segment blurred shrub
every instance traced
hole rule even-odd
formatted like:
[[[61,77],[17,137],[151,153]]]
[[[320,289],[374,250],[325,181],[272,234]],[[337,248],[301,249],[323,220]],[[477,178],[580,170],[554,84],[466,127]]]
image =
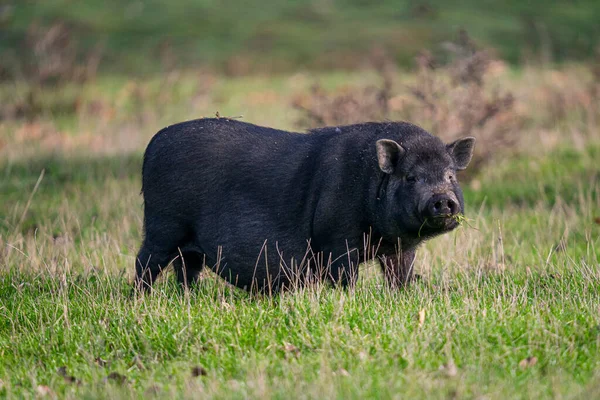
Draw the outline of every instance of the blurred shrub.
[[[338,125],[377,120],[406,120],[421,126],[448,142],[463,136],[474,136],[478,139],[477,148],[470,169],[470,176],[491,159],[491,155],[515,148],[520,132],[519,128],[523,121],[514,110],[514,96],[508,92],[502,92],[488,83],[487,75],[494,68],[502,68],[502,63],[492,57],[489,52],[477,48],[465,32],[461,32],[457,41],[444,44],[442,54],[434,55],[428,51],[423,51],[416,59],[418,69],[415,82],[396,90],[393,80],[396,75],[392,63],[377,51],[373,58],[373,63],[381,78],[382,85],[356,89],[347,88],[338,93],[328,94],[319,86],[313,87],[309,93],[297,95],[291,104],[302,113],[297,122],[299,126],[312,128],[328,125]]]
[[[97,46],[89,53],[84,55],[78,50],[72,31],[66,24],[59,22],[44,26],[34,22],[29,25],[25,42],[20,50],[21,54],[18,62],[11,58],[0,59],[0,78],[5,81],[22,82],[18,85],[21,90],[17,90],[7,99],[2,99],[0,106],[0,120],[11,119],[21,119],[32,120],[43,113],[67,115],[76,113],[78,105],[81,100],[79,94],[71,91],[67,97],[63,96],[64,91],[57,90],[57,95],[52,97],[44,96],[43,91],[44,86],[56,89],[60,86],[79,84],[95,79],[98,66],[102,57],[102,46]]]
[[[338,93],[330,94],[318,84],[313,85],[308,93],[302,93],[294,97],[292,101],[293,107],[301,111],[301,116],[297,122],[297,126],[313,128],[330,125],[340,125],[363,122],[369,120],[382,120],[388,118],[390,113],[389,102],[393,92],[393,84],[395,69],[393,64],[382,49],[377,48],[372,51],[371,58],[371,63],[380,76],[381,83],[379,87],[373,85],[362,88],[343,88]]]
[[[97,69],[102,56],[102,46],[97,46],[88,54],[82,55],[77,49],[77,44],[70,28],[64,22],[56,22],[48,26],[43,26],[34,22],[29,27],[27,34],[25,50],[27,54],[23,68],[23,72],[27,78],[41,85],[71,82],[81,82],[96,78]]]

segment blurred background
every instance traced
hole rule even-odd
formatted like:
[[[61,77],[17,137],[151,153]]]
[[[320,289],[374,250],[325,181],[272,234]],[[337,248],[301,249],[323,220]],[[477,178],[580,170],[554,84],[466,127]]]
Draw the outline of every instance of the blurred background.
[[[210,395],[267,398],[297,392],[306,397],[351,397],[395,396],[509,398],[580,397],[599,398],[600,161],[600,0],[381,0],[258,0],[0,0],[0,397],[90,397],[173,397]],[[217,115],[281,129],[304,131],[315,127],[367,121],[407,120],[448,141],[468,135],[477,137],[476,152],[469,168],[458,176],[465,194],[465,224],[454,232],[429,241],[420,248],[414,270],[425,279],[398,294],[376,289],[383,278],[375,265],[364,265],[366,292],[283,295],[281,301],[256,301],[205,282],[194,296],[172,296],[170,289],[144,302],[130,302],[134,263],[143,235],[143,199],[140,194],[142,154],[150,138],[164,126],[186,120]]]
[[[282,129],[305,131],[314,127],[372,120],[406,120],[422,126],[447,141],[466,135],[478,137],[475,158],[463,177],[469,202],[532,204],[539,199],[574,199],[578,186],[597,183],[600,172],[591,163],[599,142],[600,95],[600,2],[594,0],[548,1],[421,0],[417,1],[313,0],[280,1],[106,0],[1,0],[0,5],[0,164],[4,173],[2,201],[11,215],[2,219],[6,232],[28,234],[38,229],[41,216],[68,214],[73,204],[64,204],[63,185],[73,184],[74,193],[106,191],[107,182],[116,179],[120,188],[126,187],[132,204],[140,203],[138,193],[142,152],[151,136],[166,125],[194,118],[222,116]],[[558,170],[552,166],[560,149],[570,149],[563,156],[573,168]],[[114,204],[103,198],[105,212],[119,216]],[[89,224],[98,213],[91,212],[78,217]],[[40,204],[26,201],[39,188]],[[131,237],[131,248],[137,247],[137,230]],[[53,227],[59,237],[69,228]],[[142,225],[137,212],[131,226]]]
[[[341,124],[367,120],[408,119],[447,139],[470,133],[480,137],[479,164],[495,149],[524,146],[516,139],[535,124],[534,141],[555,142],[548,133],[573,112],[586,119],[587,127],[579,126],[575,135],[596,127],[589,124],[597,110],[600,49],[600,3],[593,0],[559,1],[452,1],[430,0],[408,1],[322,0],[275,1],[137,0],[133,1],[3,0],[0,4],[0,153],[11,160],[45,152],[119,152],[140,151],[149,137],[167,123],[217,114],[284,129],[305,129],[328,124]]]
[[[496,56],[513,64],[528,62],[559,62],[590,59],[597,45],[600,32],[600,4],[592,0],[554,1],[479,1],[403,0],[374,2],[362,0],[311,0],[250,2],[235,0],[216,1],[198,0],[128,0],[3,1],[0,17],[2,24],[3,76],[38,72],[43,79],[74,78],[60,75],[76,63],[90,74],[108,72],[135,75],[206,66],[230,75],[287,72],[301,69],[320,70],[351,70],[363,68],[374,48],[384,49],[394,63],[411,69],[416,54],[423,49],[435,47],[453,37],[458,29],[464,29],[481,45],[492,50]]]

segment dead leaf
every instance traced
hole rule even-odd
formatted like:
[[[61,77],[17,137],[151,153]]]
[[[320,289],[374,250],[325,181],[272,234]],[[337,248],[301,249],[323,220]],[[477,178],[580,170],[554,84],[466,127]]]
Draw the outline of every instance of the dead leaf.
[[[524,359],[519,362],[519,367],[523,369],[527,368],[532,367],[537,364],[538,359],[536,358],[538,357],[530,356]]]
[[[97,362],[95,363],[101,367],[104,367],[108,365],[108,361],[105,360],[100,357],[98,357],[93,361]]]
[[[128,381],[127,377],[119,373],[115,372],[111,372],[104,380],[106,382],[110,380],[110,381],[114,381],[115,383],[122,384],[129,382]]]
[[[340,368],[337,372],[338,375],[339,373],[339,375],[348,377],[350,376],[349,372],[345,369],[344,368]]]
[[[62,376],[64,379],[66,383],[80,385],[81,381],[73,376],[67,374],[66,366],[61,366],[57,371],[58,375]]]
[[[458,373],[458,369],[452,360],[451,360],[447,362],[447,363],[440,366],[439,370],[443,372],[449,377],[453,377],[457,375]]]
[[[192,368],[191,373],[193,377],[206,376],[207,374],[207,373],[206,369],[201,366],[196,366]]]
[[[300,354],[300,349],[292,344],[288,343],[284,343],[284,344],[283,348],[286,353],[294,355],[296,357],[298,357]]]
[[[37,393],[41,396],[53,396],[53,392],[52,389],[47,386],[43,385],[38,385],[36,389]]]
[[[594,221],[596,224],[600,225],[600,216],[598,217],[596,217],[595,216]]]
[[[419,325],[417,326],[422,327],[425,321],[425,309],[421,309],[418,314],[419,324]]]

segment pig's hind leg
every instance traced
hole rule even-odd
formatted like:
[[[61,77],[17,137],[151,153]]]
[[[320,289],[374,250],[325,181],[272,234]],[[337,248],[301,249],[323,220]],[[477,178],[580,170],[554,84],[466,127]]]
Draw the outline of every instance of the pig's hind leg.
[[[145,230],[145,238],[136,259],[136,267],[135,288],[141,291],[148,292],[162,270],[168,266],[179,254],[178,249],[182,243],[186,243],[186,230],[174,221],[161,221],[153,220],[152,223],[146,223]]]
[[[182,287],[187,288],[197,283],[200,273],[204,267],[205,263],[204,256],[201,252],[191,251],[189,252],[182,252],[178,258],[174,261],[173,266],[178,282]]]

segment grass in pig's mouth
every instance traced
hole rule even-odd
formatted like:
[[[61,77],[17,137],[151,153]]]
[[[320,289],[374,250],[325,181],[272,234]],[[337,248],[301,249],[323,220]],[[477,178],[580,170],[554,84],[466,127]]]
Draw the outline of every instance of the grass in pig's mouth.
[[[460,227],[464,224],[471,228],[476,229],[470,224],[468,219],[461,213],[453,215],[448,214],[437,216],[430,219],[427,216],[424,220],[418,231],[418,237],[421,237],[421,232],[423,227],[427,225],[428,221],[432,220],[449,219],[453,219]]]
[[[466,225],[470,228],[478,231],[478,229],[473,226],[470,222],[474,220],[468,218],[464,216],[465,215],[461,213],[453,216],[451,216],[459,225],[460,226]]]

